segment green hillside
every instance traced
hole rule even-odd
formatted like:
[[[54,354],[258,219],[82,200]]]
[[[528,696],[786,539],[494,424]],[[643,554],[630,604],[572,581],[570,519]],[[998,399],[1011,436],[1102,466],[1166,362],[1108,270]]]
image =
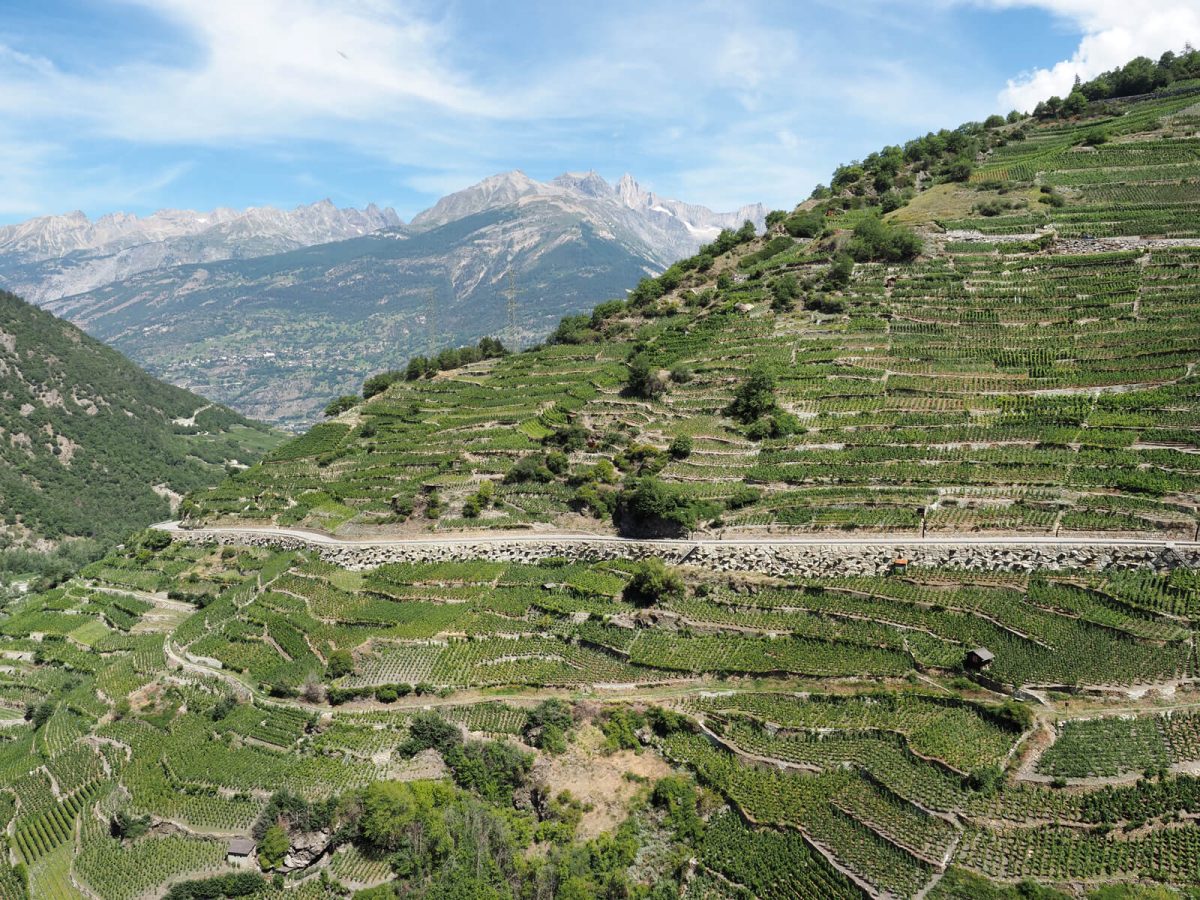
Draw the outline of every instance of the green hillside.
[[[630,533],[827,531],[826,547],[788,552],[836,554],[842,532],[1136,534],[1157,539],[1119,555],[1081,543],[1039,545],[1056,568],[1025,572],[1027,558],[950,546],[944,568],[894,560],[890,538],[865,547],[866,573],[802,577],[780,565],[771,535],[744,543],[738,567],[690,547],[677,561],[597,559],[606,544],[634,555],[656,545],[594,541],[568,560],[565,540],[426,542],[362,548],[357,560],[403,552],[438,560],[342,567],[348,549],[323,542],[285,549],[237,532],[204,536],[147,531],[51,590],[0,599],[0,898],[313,900],[618,900],[1136,900],[1197,897],[1200,885],[1200,581],[1195,535],[1200,413],[1200,200],[1192,171],[1200,162],[1200,82],[1157,83],[1164,68],[1137,62],[1039,113],[937,133],[846,166],[796,210],[771,215],[768,234],[734,233],[591,315],[565,319],[549,345],[445,370],[436,362],[368,382],[369,400],[332,404],[333,417],[215,488],[194,491],[184,505],[191,522],[303,525],[355,535],[544,526]],[[1126,192],[1153,192],[1140,209]]]
[[[43,546],[81,537],[110,543],[171,513],[168,491],[179,494],[203,488],[223,478],[226,464],[250,464],[280,439],[267,428],[149,376],[113,350],[84,335],[79,329],[31,306],[14,295],[0,292],[0,436],[0,496],[4,497],[5,539],[10,546]]]
[[[993,119],[888,149],[836,172],[831,186],[790,214],[774,214],[766,236],[729,235],[591,315],[566,319],[547,347],[402,383],[273,453],[262,463],[188,504],[193,520],[253,519],[326,528],[380,524],[409,530],[558,525],[667,531],[698,527],[731,535],[770,526],[800,532],[847,530],[918,533],[1163,534],[1190,539],[1197,531],[1200,322],[1200,88],[1186,81],[1154,95],[1095,103],[1083,117]],[[733,404],[756,370],[757,407]]]

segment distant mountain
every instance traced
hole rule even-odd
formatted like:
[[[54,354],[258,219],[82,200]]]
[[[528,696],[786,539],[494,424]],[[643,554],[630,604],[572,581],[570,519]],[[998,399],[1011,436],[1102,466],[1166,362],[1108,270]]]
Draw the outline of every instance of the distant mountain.
[[[191,393],[153,378],[114,350],[87,336],[75,326],[0,290],[0,515],[0,547],[20,546],[46,550],[63,539],[89,537],[114,542],[130,531],[166,517],[179,494],[216,483],[224,477],[226,464],[248,465],[281,440],[277,433]]]
[[[631,175],[625,174],[614,187],[595,172],[563,174],[548,183],[538,182],[518,170],[494,176],[444,198],[432,207],[414,217],[410,225],[414,230],[434,227],[500,206],[535,207],[542,205],[555,206],[567,212],[576,212],[621,240],[627,241],[664,266],[695,251],[700,244],[714,239],[723,228],[738,228],[747,218],[761,227],[766,211],[761,204],[749,205],[731,213],[715,213],[705,207],[660,197],[641,189]]]
[[[410,356],[494,334],[515,345],[542,339],[562,317],[625,294],[641,277],[661,270],[728,227],[738,227],[748,218],[761,227],[765,214],[761,205],[721,214],[645,192],[627,175],[614,187],[594,173],[564,175],[546,184],[511,171],[446,197],[407,225],[282,253],[153,269],[81,293],[48,301],[47,307],[114,345],[159,376],[227,404],[252,417],[290,426],[312,423],[330,397],[357,390],[366,375],[405,363]],[[508,291],[515,286],[516,323],[507,322]]]
[[[289,211],[266,207],[238,211],[222,208],[207,212],[163,210],[144,218],[119,212],[91,220],[81,212],[36,218],[22,223],[0,227],[0,285],[40,305],[64,296],[81,293],[143,272],[181,264],[251,258],[362,235],[386,228],[403,226],[395,211],[370,205],[364,210],[337,208],[330,200],[324,200]]]

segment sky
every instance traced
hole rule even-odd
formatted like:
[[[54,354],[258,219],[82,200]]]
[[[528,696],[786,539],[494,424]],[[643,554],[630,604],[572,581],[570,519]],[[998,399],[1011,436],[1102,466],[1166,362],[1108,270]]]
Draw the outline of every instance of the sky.
[[[612,181],[629,171],[646,189],[722,211],[756,201],[781,209],[801,200],[839,164],[926,132],[1033,104],[1140,54],[1152,57],[1200,40],[1200,0],[669,0],[506,0],[4,0],[0,44],[0,224],[80,209],[92,216],[118,211],[143,214],[159,209],[298,205],[328,197],[340,206],[392,205],[406,220],[441,196],[498,172],[519,169],[541,180],[569,171],[594,170]]]

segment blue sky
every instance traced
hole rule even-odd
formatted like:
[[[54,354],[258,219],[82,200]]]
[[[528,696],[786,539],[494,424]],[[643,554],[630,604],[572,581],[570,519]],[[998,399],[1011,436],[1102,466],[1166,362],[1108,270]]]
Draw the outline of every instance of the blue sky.
[[[628,170],[648,189],[722,210],[759,200],[775,207],[794,205],[837,164],[927,131],[1033,102],[1129,58],[1200,42],[1200,0],[813,0],[526,2],[484,0],[6,0],[0,35],[0,223],[80,208],[90,215],[171,207],[293,206],[327,197],[340,205],[391,204],[406,219],[445,194],[496,172],[519,168],[538,179],[592,168],[612,180]]]

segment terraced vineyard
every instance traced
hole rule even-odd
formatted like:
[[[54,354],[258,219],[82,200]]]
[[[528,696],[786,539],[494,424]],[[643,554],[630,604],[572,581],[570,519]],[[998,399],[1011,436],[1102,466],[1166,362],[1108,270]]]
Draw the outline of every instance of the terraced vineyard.
[[[60,585],[10,599],[0,610],[0,813],[6,837],[0,897],[594,898],[905,898],[1194,896],[1200,888],[1200,576],[1193,568],[1200,496],[1200,235],[1195,234],[1200,84],[1178,81],[1159,93],[1107,102],[1081,118],[1019,116],[929,137],[837,171],[831,192],[769,219],[770,234],[724,233],[712,246],[589,316],[566,320],[548,345],[431,376],[403,377],[185,504],[186,525],[224,523],[224,532],[145,532]],[[431,543],[443,560],[338,567],[335,543],[229,529],[263,521],[382,542],[488,528],[506,548],[510,529],[540,530],[549,547],[562,531],[745,536],[751,556],[781,534],[875,532],[883,546],[969,532],[998,546],[997,534],[1121,539],[1142,554],[1009,565],[964,547],[961,565],[887,559],[891,570],[721,566],[688,545],[670,560],[605,561],[502,550],[480,560],[479,540]]]
[[[263,463],[196,499],[188,511],[194,521],[263,520],[335,530],[371,526],[405,531],[527,527],[541,522],[605,530],[614,501],[603,502],[615,477],[653,474],[694,504],[698,525],[719,532],[863,530],[908,533],[1151,534],[1191,540],[1197,533],[1198,322],[1200,138],[1184,113],[1200,100],[1200,88],[1179,86],[1162,98],[1125,103],[1113,116],[1076,123],[1006,125],[965,186],[939,183],[890,216],[925,230],[927,251],[910,263],[858,262],[844,287],[830,282],[830,238],[792,239],[777,220],[774,233],[720,253],[696,257],[560,333],[568,341],[424,379],[396,382],[390,389],[274,453]],[[792,418],[741,423],[730,403],[752,367],[761,365],[774,383],[774,408]],[[636,350],[661,376],[649,399],[629,389],[629,361]],[[847,230],[863,219],[863,210],[823,206],[828,220]],[[1020,214],[985,215],[977,211],[999,197],[1019,197]],[[555,469],[514,469],[520,460],[567,452]],[[796,285],[796,302],[773,301],[780,280]],[[1102,128],[1109,141],[1096,149],[1083,141]],[[476,493],[485,481],[494,485],[481,505]]]
[[[559,696],[576,704],[576,725],[645,747],[696,782],[722,811],[695,833],[699,897],[715,883],[761,896],[806,896],[795,877],[832,896],[913,895],[951,875],[1087,884],[1146,876],[1181,886],[1195,883],[1200,784],[1190,773],[1200,755],[1194,687],[1197,579],[1181,568],[1170,574],[1043,572],[1026,575],[914,570],[891,576],[791,580],[678,568],[684,587],[645,606],[628,589],[639,563],[501,563],[474,561],[392,565],[351,573],[302,552],[152,542],[96,563],[64,586],[11,603],[2,622],[0,702],[14,717],[0,733],[3,814],[10,825],[10,856],[35,884],[79,885],[103,897],[140,897],[167,880],[211,878],[227,871],[226,841],[256,833],[280,785],[312,804],[359,796],[380,780],[440,777],[447,769],[410,758],[429,713],[488,742],[532,741],[542,699]],[[314,860],[332,897],[392,878],[388,858],[352,829],[324,836],[332,851]],[[983,645],[997,657],[983,675],[964,667],[967,649]],[[132,839],[115,831],[117,819],[154,826]],[[1014,689],[1037,692],[1048,708],[1005,699]],[[283,882],[297,887],[315,870],[299,864]],[[190,612],[160,619],[155,611],[183,602]],[[1144,694],[1152,684],[1172,686],[1160,695]]]

